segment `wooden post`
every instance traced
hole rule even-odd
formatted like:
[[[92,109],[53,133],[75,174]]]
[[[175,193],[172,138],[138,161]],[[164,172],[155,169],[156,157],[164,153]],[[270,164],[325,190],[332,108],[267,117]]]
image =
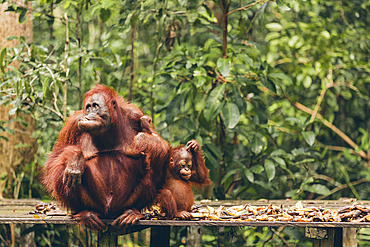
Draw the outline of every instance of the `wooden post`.
[[[224,235],[225,228],[221,226],[222,227],[218,227],[218,245],[219,247],[223,247],[225,246]]]
[[[357,247],[357,239],[356,228],[320,228],[306,227],[305,232],[306,237],[313,239],[313,247],[327,247],[331,246],[340,247]]]
[[[357,247],[357,229],[355,228],[343,228],[343,247]]]
[[[150,246],[153,247],[169,247],[170,245],[170,226],[154,226],[152,227],[151,227]]]
[[[341,247],[342,245],[343,244],[337,242],[335,246],[335,237],[336,229],[341,229],[339,228],[316,228],[308,227],[305,229],[305,233],[306,237],[313,239],[313,247],[329,247],[336,246]]]
[[[201,247],[202,245],[202,228],[199,226],[192,226],[188,227],[188,235],[187,242],[186,246],[189,247]]]

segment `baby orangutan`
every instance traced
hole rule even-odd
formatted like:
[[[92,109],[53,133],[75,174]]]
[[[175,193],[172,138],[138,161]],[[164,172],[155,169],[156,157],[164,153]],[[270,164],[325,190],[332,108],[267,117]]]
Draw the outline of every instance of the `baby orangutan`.
[[[190,211],[194,202],[192,187],[194,184],[202,187],[211,183],[209,176],[209,171],[205,165],[203,155],[199,144],[196,140],[192,140],[187,143],[186,147],[182,146],[175,147],[171,150],[170,163],[167,172],[166,180],[164,188],[160,193],[157,200],[162,212],[166,213],[166,218],[171,219],[175,217],[186,219],[190,219],[191,217]]]

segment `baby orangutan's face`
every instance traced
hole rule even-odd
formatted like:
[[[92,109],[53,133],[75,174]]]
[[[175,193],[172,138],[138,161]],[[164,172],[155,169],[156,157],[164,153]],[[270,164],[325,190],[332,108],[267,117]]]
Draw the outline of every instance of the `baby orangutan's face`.
[[[175,165],[177,168],[180,178],[186,181],[190,179],[191,175],[192,161],[192,157],[190,153],[184,149],[185,150],[181,150],[178,154],[177,160],[175,160]]]

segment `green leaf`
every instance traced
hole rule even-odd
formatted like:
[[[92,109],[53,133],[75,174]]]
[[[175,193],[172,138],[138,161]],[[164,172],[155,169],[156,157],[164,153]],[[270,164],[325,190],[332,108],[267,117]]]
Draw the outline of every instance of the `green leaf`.
[[[262,134],[258,133],[256,133],[253,138],[252,141],[251,145],[251,149],[253,153],[258,154],[264,149],[265,145],[265,143],[262,138],[263,138]]]
[[[221,110],[223,96],[225,92],[225,88],[226,84],[221,84],[212,90],[206,101],[206,103],[204,111],[204,117],[205,117],[207,121],[209,121],[216,118],[216,117]]]
[[[272,32],[268,33],[265,37],[265,41],[268,42],[272,40],[280,38],[281,34],[278,32]]]
[[[233,181],[233,177],[239,170],[240,169],[235,169],[230,171],[225,174],[221,181],[221,185],[222,183],[227,190]]]
[[[7,53],[7,48],[3,48],[0,54],[0,67],[1,71],[5,74],[5,57]]]
[[[212,154],[212,153],[205,149],[206,150],[202,150],[204,151],[205,161],[206,159],[206,164],[210,164],[214,167],[212,168],[218,169],[219,167],[219,162]]]
[[[19,143],[15,145],[15,148],[20,148],[31,147],[31,145],[26,143]]]
[[[181,105],[183,101],[183,94],[177,94],[173,100],[169,103],[167,107],[166,118],[167,122],[171,123],[175,120],[174,119],[178,114],[181,108]]]
[[[204,45],[204,50],[207,51],[214,45],[215,45],[219,44],[212,38],[211,38],[207,40]]]
[[[231,63],[230,59],[220,58],[219,58],[217,62],[217,67],[221,74],[225,77],[229,76],[229,75],[231,68]]]
[[[199,15],[203,17],[207,20],[212,23],[216,23],[217,22],[217,18],[215,16],[214,17],[212,13],[207,11],[207,9],[203,6],[199,6],[201,7],[197,8],[198,12]]]
[[[18,37],[14,35],[12,35],[6,38],[8,40],[14,40],[18,39]]]
[[[111,13],[110,9],[107,9],[103,8],[101,9],[100,10],[100,17],[103,22],[104,22],[108,21],[109,17],[110,19]]]
[[[226,127],[230,129],[232,129],[238,124],[240,116],[239,110],[237,106],[233,103],[229,102],[227,102],[224,106],[222,110],[222,115],[225,122]]]
[[[276,87],[274,82],[273,84],[273,81],[268,79],[268,78],[265,77],[267,76],[261,75],[261,83],[267,88],[271,91],[275,93],[276,93]]]
[[[232,102],[234,102],[237,106],[239,110],[239,113],[244,114],[246,110],[246,102],[243,98],[239,90],[237,85],[235,84],[233,84],[232,87],[232,93],[231,98]]]
[[[286,151],[282,149],[278,149],[274,150],[271,154],[271,156],[275,156],[286,155]]]
[[[310,76],[306,76],[303,81],[303,84],[305,88],[309,88],[311,86],[312,82],[312,78]]]
[[[219,148],[214,145],[215,144],[209,143],[206,143],[204,144],[206,148],[207,147],[213,155],[220,159],[222,158],[222,153]]]
[[[314,144],[315,140],[315,136],[314,132],[310,131],[305,131],[307,132],[302,132],[303,137],[306,142],[309,146],[312,146]]]
[[[18,20],[20,24],[21,22],[21,24],[24,23],[27,19],[27,15],[26,17],[27,10],[26,8],[22,8],[21,12],[20,12]]]
[[[273,23],[275,22],[266,24],[266,28],[270,30],[271,31],[281,31],[282,29],[282,27],[280,23]]]
[[[330,34],[327,30],[323,30],[320,34],[322,36],[326,38],[326,39],[330,39]]]
[[[286,163],[282,158],[278,157],[272,157],[273,160],[280,166],[284,168],[286,167]]]
[[[293,83],[290,77],[283,73],[270,73],[268,76],[273,82],[277,84],[278,81],[279,83],[280,79],[282,83],[283,81],[283,84],[288,85],[288,86],[293,84]]]
[[[48,97],[49,93],[48,95],[49,89],[49,82],[48,84],[49,79],[47,76],[44,80],[43,85],[43,92],[44,100],[48,99]]]
[[[206,82],[207,75],[207,71],[202,67],[195,69],[193,74],[194,78],[195,78],[194,83],[197,88],[202,87]]]
[[[249,170],[251,169],[244,169],[244,174],[248,180],[252,183],[254,182],[254,174]]]
[[[186,6],[187,2],[187,0],[178,0],[178,2],[180,5],[181,6]]]
[[[237,53],[237,57],[244,63],[250,66],[251,67],[253,67],[253,59],[248,56],[248,55],[243,53],[239,53],[238,55]]]
[[[304,159],[296,162],[294,164],[297,166],[302,164],[311,163],[315,161],[315,159],[311,158],[306,158],[308,159]]]
[[[312,185],[308,185],[304,186],[304,190],[318,194],[323,195],[328,195],[330,194],[330,190],[324,185],[320,184],[314,184]]]
[[[288,8],[289,9],[288,3],[284,0],[276,0],[277,5],[280,7],[284,6]]]
[[[276,173],[274,162],[272,160],[268,159],[266,159],[264,165],[268,180],[271,181],[275,176],[275,171]]]
[[[298,189],[295,189],[291,190],[285,193],[285,197],[289,198],[297,194],[299,191]]]
[[[15,132],[14,129],[13,129],[9,127],[4,127],[4,130],[13,135],[14,135]],[[14,111],[18,110],[15,108],[12,109],[13,110],[14,109]],[[15,114],[10,114],[13,115]]]
[[[262,165],[256,165],[252,167],[251,166],[250,171],[256,174],[261,174],[262,171],[263,173],[264,169]]]

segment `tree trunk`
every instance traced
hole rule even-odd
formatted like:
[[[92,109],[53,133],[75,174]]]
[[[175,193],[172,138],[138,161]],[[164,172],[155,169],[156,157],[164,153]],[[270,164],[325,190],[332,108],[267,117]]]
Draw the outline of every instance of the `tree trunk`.
[[[32,118],[27,115],[23,115],[24,120],[30,124],[26,126],[16,121],[4,124],[14,130],[14,135],[7,132],[0,133],[9,140],[0,139],[0,174],[5,173],[7,174],[8,185],[5,191],[5,196],[12,197],[18,195],[14,195],[11,187],[16,179],[17,179],[21,182],[20,176],[17,175],[15,171],[18,166],[25,166],[30,164],[33,160],[37,145],[36,140],[31,135],[35,128],[35,124]],[[0,29],[0,48],[6,48],[14,47],[19,44],[19,40],[16,39],[10,40],[5,39],[10,36],[24,36],[27,43],[32,42],[32,38],[31,3],[25,4],[25,0],[17,1],[18,5],[29,10],[26,15],[28,19],[22,24],[18,23],[19,14],[15,14],[14,12],[5,12],[8,7],[8,3],[0,4],[0,19],[2,23],[2,27]],[[12,106],[8,106],[0,105],[0,121],[8,121],[15,116],[9,116],[8,113]],[[6,180],[0,180],[0,198],[2,198],[5,187]],[[27,144],[16,148],[17,144]],[[17,67],[20,65],[13,62],[13,66]]]

